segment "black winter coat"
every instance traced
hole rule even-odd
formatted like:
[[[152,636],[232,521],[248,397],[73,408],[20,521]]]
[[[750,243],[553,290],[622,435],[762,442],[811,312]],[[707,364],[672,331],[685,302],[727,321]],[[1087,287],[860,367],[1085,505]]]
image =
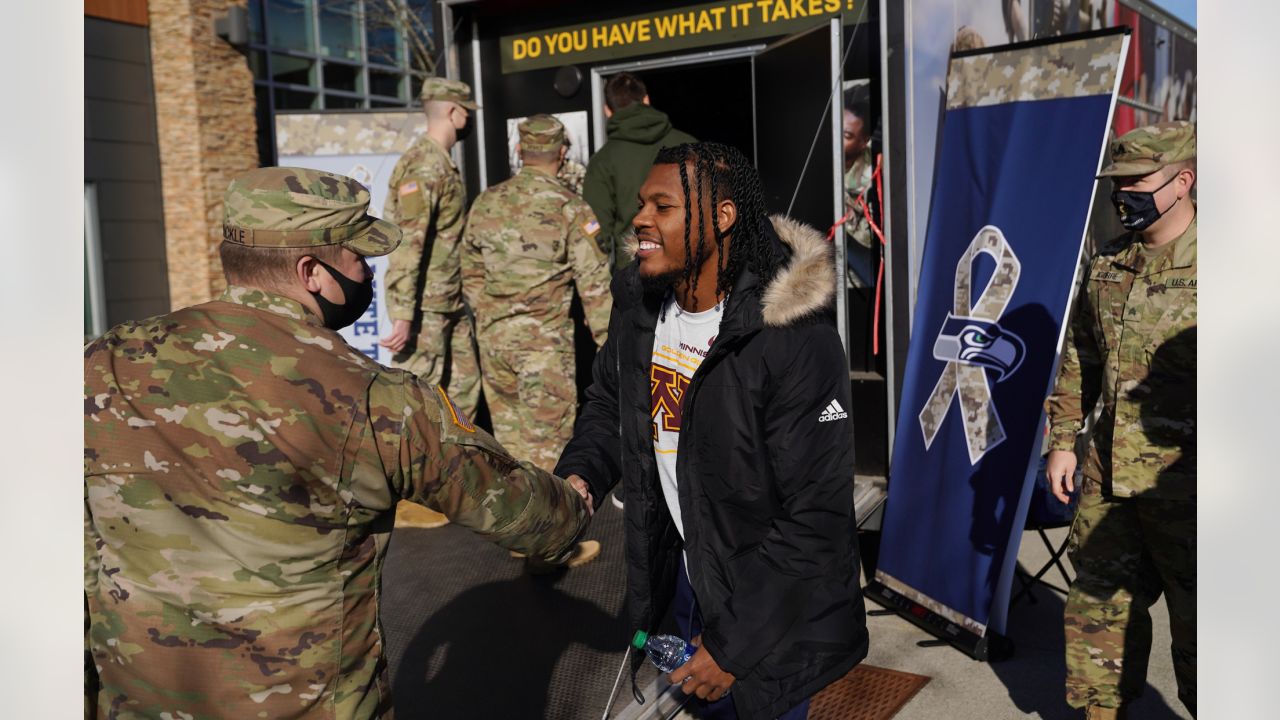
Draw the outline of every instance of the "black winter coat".
[[[831,315],[835,275],[830,246],[816,230],[784,218],[774,218],[775,240],[790,250],[790,261],[765,288],[750,271],[744,271],[732,288],[717,338],[684,393],[677,475],[689,574],[704,621],[703,643],[720,667],[737,677],[731,696],[742,720],[774,718],[841,677],[866,655],[868,645],[853,510],[853,459],[851,419],[828,410],[834,400],[846,414],[851,406],[848,367]],[[556,475],[578,474],[587,481],[598,504],[620,479],[624,481],[628,610],[633,629],[653,630],[664,616],[672,597],[682,542],[662,497],[652,442],[649,367],[661,297],[643,292],[634,262],[615,277],[608,339],[593,365],[593,382],[573,436],[556,469]]]

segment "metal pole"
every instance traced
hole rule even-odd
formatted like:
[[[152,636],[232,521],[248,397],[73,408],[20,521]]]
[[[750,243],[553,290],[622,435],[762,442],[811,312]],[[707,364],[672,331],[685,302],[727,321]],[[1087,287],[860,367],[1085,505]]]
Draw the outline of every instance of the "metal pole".
[[[480,56],[480,45],[478,37],[478,21],[473,13],[470,18],[471,28],[471,47],[474,97],[478,108],[475,112],[476,129],[472,135],[477,141],[478,173],[479,189],[482,191],[488,188],[487,175],[487,148],[485,126],[485,117],[483,93],[483,79]]]
[[[628,662],[631,646],[628,645],[620,666],[607,703],[600,720],[607,720],[614,702]]]
[[[832,101],[829,106],[833,133],[831,153],[833,177],[832,181],[834,217],[839,218],[844,215],[844,167],[842,133],[843,102],[835,102],[834,98],[843,96],[843,59],[841,37],[841,18],[836,17],[829,22],[831,76],[833,80]],[[834,251],[836,266],[836,302],[837,328],[846,356],[846,367],[848,363],[849,344],[848,319],[848,293],[846,287],[847,257],[847,244],[843,223],[837,223],[834,229]]]

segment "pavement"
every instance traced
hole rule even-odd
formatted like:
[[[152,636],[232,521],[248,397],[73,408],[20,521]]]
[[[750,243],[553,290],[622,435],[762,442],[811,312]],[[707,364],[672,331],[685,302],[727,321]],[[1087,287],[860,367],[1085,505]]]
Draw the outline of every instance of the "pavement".
[[[622,612],[624,577],[621,512],[606,502],[596,515],[588,535],[604,545],[600,557],[583,567],[546,576],[532,576],[506,551],[455,525],[433,530],[403,529],[394,531],[383,574],[383,623],[398,718],[495,718],[569,720],[600,718],[631,634]],[[1012,658],[996,663],[980,663],[950,647],[917,647],[929,635],[897,616],[869,617],[870,651],[865,662],[933,678],[895,717],[901,720],[957,720],[1030,717],[1056,720],[1080,717],[1063,700],[1062,595],[1037,585],[1034,604],[1024,598],[1011,609],[1006,633],[1016,646]],[[1153,609],[1154,641],[1146,694],[1132,709],[1130,718],[1160,720],[1191,717],[1178,701],[1170,657],[1167,613],[1161,600]],[[1023,568],[1039,569],[1049,557],[1039,537],[1025,533],[1018,558]],[[619,715],[631,701],[629,680],[623,679],[611,717]],[[1065,528],[1048,531],[1051,542],[1060,543],[1067,533]],[[656,675],[646,667],[639,680],[642,687]],[[1055,569],[1045,579],[1062,585]]]
[[[918,648],[916,642],[930,638],[923,630],[895,616],[869,617],[870,650],[866,663],[932,677],[931,681],[895,716],[895,720],[990,720],[994,718],[1042,718],[1046,720],[1065,720],[1083,717],[1065,704],[1063,682],[1065,670],[1062,626],[1063,596],[1039,585],[1032,591],[1036,603],[1022,599],[1010,609],[1006,630],[1015,647],[1011,658],[995,663],[980,663],[949,647]],[[1130,720],[1168,720],[1191,717],[1178,699],[1169,648],[1169,618],[1162,598],[1152,609],[1153,645],[1148,674],[1148,687],[1142,698],[1130,708]],[[1035,573],[1050,557],[1037,533],[1026,532],[1020,545],[1019,564]],[[1054,546],[1066,539],[1067,527],[1046,531]],[[1054,568],[1043,579],[1060,587],[1064,583]],[[868,610],[879,607],[869,601]],[[1064,557],[1069,572],[1074,572]],[[1014,592],[1020,587],[1015,579]]]

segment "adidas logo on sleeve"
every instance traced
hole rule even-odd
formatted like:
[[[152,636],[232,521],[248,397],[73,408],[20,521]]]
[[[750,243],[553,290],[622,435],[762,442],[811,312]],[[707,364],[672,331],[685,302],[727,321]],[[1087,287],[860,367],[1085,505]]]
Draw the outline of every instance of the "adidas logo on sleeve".
[[[837,401],[833,399],[826,407],[819,417],[819,422],[830,422],[848,418],[848,414]]]

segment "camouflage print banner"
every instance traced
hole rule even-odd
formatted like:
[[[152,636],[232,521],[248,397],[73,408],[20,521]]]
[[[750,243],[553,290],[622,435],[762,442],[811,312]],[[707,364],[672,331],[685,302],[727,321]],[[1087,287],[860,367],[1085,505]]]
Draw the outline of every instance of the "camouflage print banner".
[[[1020,274],[1020,264],[1010,245],[999,228],[988,224],[979,231],[958,262],[954,282],[954,310],[947,316],[933,347],[933,357],[947,363],[933,391],[919,415],[925,448],[929,448],[944,423],[953,400],[958,395],[971,464],[976,464],[988,450],[1000,444],[1006,436],[988,386],[988,369],[997,373],[995,381],[1000,382],[1016,371],[1025,355],[1025,344],[1018,336],[1002,328],[998,322],[1014,293]],[[982,252],[996,260],[996,268],[980,297],[970,306],[974,262]]]
[[[1124,36],[1114,34],[1095,38],[952,58],[948,78],[947,109],[995,105],[1012,102],[1111,94],[1115,86]]]
[[[338,113],[292,113],[275,115],[275,125],[278,156],[299,156],[402,154],[426,129],[426,117],[420,110],[410,109],[384,112]]]

